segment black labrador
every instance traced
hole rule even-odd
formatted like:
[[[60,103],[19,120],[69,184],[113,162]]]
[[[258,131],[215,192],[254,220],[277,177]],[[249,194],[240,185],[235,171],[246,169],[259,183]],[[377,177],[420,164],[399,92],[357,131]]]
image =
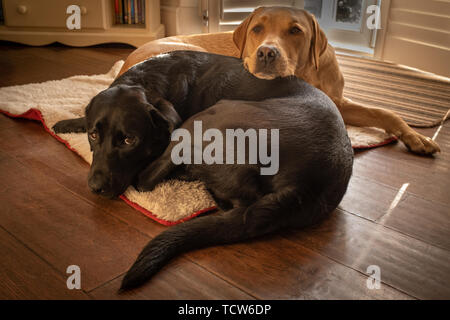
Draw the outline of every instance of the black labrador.
[[[153,239],[143,250],[123,280],[121,290],[137,287],[150,278],[172,258],[186,251],[208,246],[242,241],[288,227],[306,227],[318,222],[336,208],[345,193],[352,172],[353,152],[343,121],[334,103],[322,92],[303,81],[293,77],[270,80],[257,79],[245,70],[238,59],[205,53],[184,51],[173,53],[150,59],[132,68],[115,81],[111,87],[94,97],[86,109],[86,118],[62,121],[54,126],[55,132],[70,132],[87,130],[94,158],[88,183],[93,191],[108,196],[120,195],[131,183],[144,192],[151,190],[160,182],[169,177],[202,180],[213,195],[222,210],[217,213],[197,218],[170,228]],[[174,164],[173,151],[177,143],[171,140],[171,132],[184,121],[181,128],[194,135],[194,121],[201,121],[204,130],[214,129],[223,134],[230,129],[278,130],[278,140],[268,140],[267,150],[279,150],[279,161],[277,173],[273,175],[261,175],[262,163],[250,164]]]
[[[279,78],[269,81],[257,79],[243,68],[241,59],[206,53],[189,51],[177,51],[151,58],[133,67],[118,78],[106,89],[93,98],[85,109],[85,117],[60,121],[52,129],[57,133],[88,132],[89,141],[93,155],[93,160],[89,174],[88,183],[92,191],[107,197],[113,198],[123,193],[130,184],[134,184],[138,173],[163,152],[169,143],[171,131],[191,116],[213,105],[221,99],[261,100],[291,95],[298,92],[300,81],[295,78]]]

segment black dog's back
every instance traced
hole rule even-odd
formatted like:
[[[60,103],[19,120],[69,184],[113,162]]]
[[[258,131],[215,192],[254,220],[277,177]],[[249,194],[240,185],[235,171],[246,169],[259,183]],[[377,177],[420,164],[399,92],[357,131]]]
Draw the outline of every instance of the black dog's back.
[[[263,194],[274,193],[285,188],[294,189],[298,196],[316,203],[323,192],[322,204],[327,206],[322,213],[310,212],[309,216],[314,220],[302,220],[299,224],[307,225],[319,220],[323,213],[327,213],[337,206],[345,192],[352,169],[353,150],[342,118],[335,105],[319,90],[311,87],[307,95],[295,96],[259,101],[224,100],[187,120],[181,127],[193,132],[193,121],[202,120],[202,130],[217,129],[224,133],[229,129],[255,130],[257,134],[260,130],[268,130],[268,136],[273,129],[279,131],[279,139],[276,143],[279,150],[279,168],[276,175],[261,175],[261,165],[223,165],[193,164],[185,166],[194,179],[202,180],[213,193],[220,194],[219,198],[245,200],[246,194],[251,188],[258,192],[249,192],[256,197],[249,196],[246,202],[250,203]],[[274,153],[271,142],[268,138],[266,149]],[[173,142],[166,151],[166,155],[174,144]],[[223,155],[227,152],[224,141]],[[258,137],[258,149],[262,144]]]
[[[184,120],[197,113],[213,105],[221,99],[259,101],[270,98],[289,96],[295,94],[307,94],[310,86],[305,82],[295,77],[278,78],[271,80],[265,80],[257,78],[251,74],[243,67],[242,60],[232,57],[201,52],[187,51],[175,51],[151,58],[133,67],[113,82],[111,86],[122,84],[134,85],[139,84],[145,89],[155,90],[162,96],[173,104],[180,117]]]

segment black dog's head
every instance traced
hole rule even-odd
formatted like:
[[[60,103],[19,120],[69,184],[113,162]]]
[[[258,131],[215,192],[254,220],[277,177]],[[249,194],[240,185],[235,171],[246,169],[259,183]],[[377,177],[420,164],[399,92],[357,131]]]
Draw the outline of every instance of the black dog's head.
[[[174,124],[169,114],[164,114],[165,109],[160,110],[153,105],[149,103],[142,88],[133,86],[119,85],[104,90],[92,99],[86,109],[86,126],[89,142],[94,155],[89,175],[88,183],[91,190],[95,193],[111,198],[115,197],[123,193],[133,182],[138,173],[151,161],[157,157],[164,151],[170,140],[170,134]],[[165,104],[171,104],[164,100]]]

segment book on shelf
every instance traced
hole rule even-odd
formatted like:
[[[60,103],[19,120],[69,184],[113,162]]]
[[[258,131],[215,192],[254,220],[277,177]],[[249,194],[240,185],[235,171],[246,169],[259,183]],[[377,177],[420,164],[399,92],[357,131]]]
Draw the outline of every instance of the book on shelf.
[[[145,0],[112,0],[114,3],[114,20],[116,25],[125,24],[145,24]]]

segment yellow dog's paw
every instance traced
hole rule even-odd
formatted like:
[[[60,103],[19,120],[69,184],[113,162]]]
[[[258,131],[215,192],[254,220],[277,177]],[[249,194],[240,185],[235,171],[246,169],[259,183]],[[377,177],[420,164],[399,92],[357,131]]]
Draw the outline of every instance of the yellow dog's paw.
[[[404,135],[401,138],[402,142],[407,146],[409,150],[415,153],[427,155],[430,155],[441,151],[439,145],[430,138],[422,135],[416,132],[412,132]]]

